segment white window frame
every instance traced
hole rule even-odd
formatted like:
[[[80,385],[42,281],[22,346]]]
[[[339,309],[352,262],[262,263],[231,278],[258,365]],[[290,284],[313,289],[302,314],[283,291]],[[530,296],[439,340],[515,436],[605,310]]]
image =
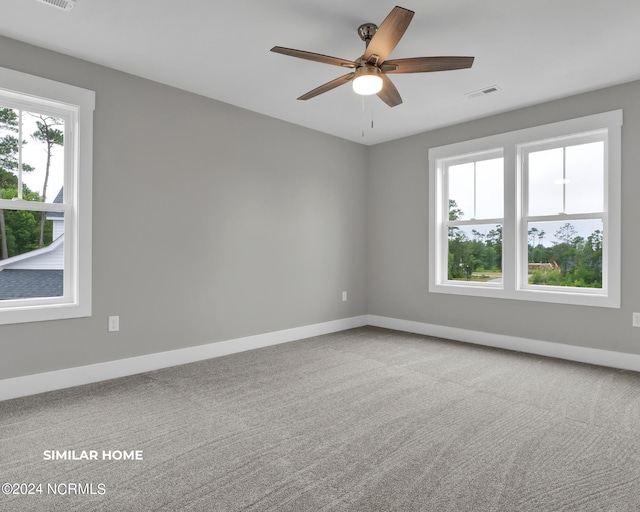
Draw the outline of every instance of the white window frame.
[[[429,253],[429,292],[580,305],[620,308],[621,254],[621,130],[623,119],[622,109],[607,112],[429,149],[430,248]],[[604,209],[602,213],[604,238],[603,243],[603,285],[601,289],[528,285],[524,268],[528,261],[525,200],[526,194],[523,160],[527,147],[549,141],[589,134],[594,132],[606,132],[605,157]],[[496,285],[447,280],[448,252],[447,238],[448,200],[445,171],[447,163],[456,158],[467,157],[501,149],[504,157],[504,201],[502,285]]]
[[[2,300],[0,304],[0,325],[91,316],[92,310],[92,174],[93,152],[93,114],[95,107],[95,92],[58,82],[0,67],[0,99],[5,106],[46,113],[65,119],[65,136],[64,199],[63,204],[0,199],[0,207],[7,210],[54,211],[63,212],[65,225],[64,258],[64,296],[58,297]]]

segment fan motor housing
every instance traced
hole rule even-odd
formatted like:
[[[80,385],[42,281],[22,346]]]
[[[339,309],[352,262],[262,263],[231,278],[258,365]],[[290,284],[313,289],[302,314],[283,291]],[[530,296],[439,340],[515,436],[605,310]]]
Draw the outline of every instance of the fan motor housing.
[[[373,37],[377,31],[378,27],[376,24],[370,23],[366,23],[358,26],[358,32],[359,36],[367,45]]]

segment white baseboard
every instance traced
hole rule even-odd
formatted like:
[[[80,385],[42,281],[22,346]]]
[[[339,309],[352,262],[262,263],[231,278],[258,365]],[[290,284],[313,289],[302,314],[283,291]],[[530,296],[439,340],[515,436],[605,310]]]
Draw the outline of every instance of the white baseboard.
[[[640,371],[640,355],[589,348],[545,341],[489,333],[373,315],[363,315],[349,318],[192,347],[85,366],[8,379],[0,380],[0,401],[112,379],[265,347],[368,325],[522,352],[628,370]]]
[[[568,360],[634,371],[640,371],[640,355],[577,346],[525,338],[469,330],[451,327],[372,315],[368,315],[368,325],[460,341],[487,346],[534,354]]]
[[[113,361],[8,379],[0,380],[0,401],[107,380],[226,355],[312,337],[367,325],[367,315],[354,317],[294,328],[192,347]]]

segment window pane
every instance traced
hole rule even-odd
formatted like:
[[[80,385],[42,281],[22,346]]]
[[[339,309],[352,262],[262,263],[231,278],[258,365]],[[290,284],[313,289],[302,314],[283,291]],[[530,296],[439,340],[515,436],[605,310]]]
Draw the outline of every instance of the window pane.
[[[2,198],[9,199],[17,196],[18,182],[17,172],[18,166],[18,112],[12,109],[0,105],[0,195]]]
[[[569,222],[537,222],[528,224],[528,284],[598,288],[602,288],[602,265],[603,225],[600,219],[576,220]]]
[[[3,199],[18,197],[18,191],[20,168],[20,146],[22,150],[21,160],[22,168],[22,199],[33,201],[54,202],[63,186],[64,172],[64,120],[35,112],[22,111],[0,105],[0,192]],[[19,141],[19,131],[22,126],[22,137]]]
[[[54,117],[34,112],[23,112],[23,164],[24,168],[23,181],[29,193],[25,190],[24,199],[53,203],[63,186],[64,174],[64,120]]]
[[[580,213],[601,212],[604,208],[604,144],[601,140],[597,142],[566,147],[566,213]]]
[[[476,164],[476,218],[480,219],[503,218],[503,158],[498,158],[489,160],[479,161]]]
[[[563,200],[563,147],[554,149],[531,152],[528,155],[528,215],[553,215],[564,212]]]
[[[488,283],[502,283],[502,225],[479,224],[471,226],[450,226],[448,234],[448,280],[470,281]]]
[[[36,212],[20,210],[0,210],[0,242],[2,250],[1,255],[6,250],[8,258],[0,259],[0,299],[9,299],[63,296],[64,262],[64,215],[59,212]]]
[[[503,214],[503,157],[494,159],[484,160],[449,166],[447,174],[448,178],[449,202],[449,220],[489,219],[501,218]]]
[[[474,162],[449,166],[447,171],[449,196],[449,220],[466,220],[474,217]]]

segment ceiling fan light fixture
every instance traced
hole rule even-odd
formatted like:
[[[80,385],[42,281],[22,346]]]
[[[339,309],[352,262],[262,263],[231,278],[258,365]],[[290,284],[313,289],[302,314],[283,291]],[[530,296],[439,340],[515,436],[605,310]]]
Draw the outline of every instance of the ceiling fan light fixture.
[[[302,59],[350,69],[352,71],[317,87],[299,97],[298,100],[308,100],[350,82],[355,93],[363,96],[377,94],[380,99],[390,107],[395,107],[403,103],[401,96],[392,81],[387,75],[405,73],[421,73],[471,68],[475,57],[446,56],[440,57],[420,57],[386,60],[404,35],[415,13],[411,10],[395,6],[379,27],[371,22],[359,26],[358,33],[366,46],[364,55],[352,61],[317,53],[278,46],[274,46],[270,51]],[[496,87],[485,90],[481,94],[497,91]],[[62,1],[60,0],[39,0],[43,1]]]
[[[380,69],[374,66],[361,66],[355,70],[355,77],[352,84],[354,92],[360,95],[370,95],[377,94],[382,89],[383,83]]]

